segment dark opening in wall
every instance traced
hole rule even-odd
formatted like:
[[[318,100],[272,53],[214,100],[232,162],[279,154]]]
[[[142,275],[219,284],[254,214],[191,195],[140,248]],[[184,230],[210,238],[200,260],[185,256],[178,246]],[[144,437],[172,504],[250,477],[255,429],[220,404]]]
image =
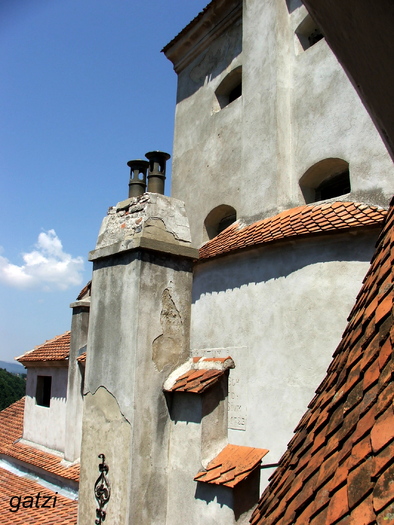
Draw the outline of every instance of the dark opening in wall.
[[[222,81],[218,87],[215,92],[216,98],[216,108],[215,106],[216,111],[225,107],[237,99],[242,96],[242,67],[240,66],[230,72]]]
[[[306,203],[309,203],[333,198],[348,194],[351,190],[351,186],[349,170],[349,164],[342,159],[336,158],[328,158],[317,163],[307,170],[300,180],[300,186]]]
[[[204,237],[206,241],[215,237],[236,221],[236,211],[233,207],[226,205],[220,205],[212,210],[207,216],[204,222],[205,229],[205,233]]]
[[[324,181],[316,188],[315,192],[316,200],[324,200],[336,197],[350,192],[350,184],[349,171],[347,170],[342,173],[333,176]]]
[[[37,376],[36,400],[36,404],[41,406],[48,407],[50,406],[51,392],[51,388],[52,376]]]
[[[304,51],[311,47],[324,38],[324,36],[320,29],[309,14],[308,14],[296,29],[296,34]]]

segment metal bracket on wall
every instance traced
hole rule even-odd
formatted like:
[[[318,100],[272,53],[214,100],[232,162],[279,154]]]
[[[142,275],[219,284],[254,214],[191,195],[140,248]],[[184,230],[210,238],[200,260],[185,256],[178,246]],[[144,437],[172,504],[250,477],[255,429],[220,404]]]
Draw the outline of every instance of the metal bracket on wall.
[[[110,499],[110,495],[111,491],[109,482],[106,476],[108,473],[109,467],[105,463],[105,454],[99,454],[98,456],[102,461],[98,466],[100,473],[98,478],[95,483],[94,490],[95,497],[97,501],[98,507],[96,510],[96,516],[95,525],[101,525],[104,520],[105,522],[106,513],[103,509]]]

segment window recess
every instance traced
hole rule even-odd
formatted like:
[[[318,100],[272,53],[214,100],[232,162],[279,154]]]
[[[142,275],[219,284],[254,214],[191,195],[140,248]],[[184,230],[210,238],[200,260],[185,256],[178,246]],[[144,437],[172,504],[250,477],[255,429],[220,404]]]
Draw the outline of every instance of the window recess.
[[[215,97],[214,112],[218,111],[224,108],[230,104],[237,99],[241,97],[242,93],[242,67],[240,66],[230,72],[222,81],[218,87],[215,92]]]
[[[37,376],[36,399],[36,404],[42,406],[46,407],[50,407],[52,376]]]

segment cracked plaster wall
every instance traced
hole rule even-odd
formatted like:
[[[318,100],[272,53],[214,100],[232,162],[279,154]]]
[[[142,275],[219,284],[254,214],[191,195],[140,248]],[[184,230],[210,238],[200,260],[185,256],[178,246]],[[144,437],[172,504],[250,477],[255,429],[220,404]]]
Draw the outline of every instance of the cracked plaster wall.
[[[189,357],[189,332],[191,296],[191,261],[182,257],[144,250],[120,250],[109,257],[94,260],[91,307],[85,385],[85,403],[82,454],[83,474],[81,481],[83,508],[90,502],[89,513],[80,517],[79,525],[87,525],[92,512],[92,499],[89,495],[97,468],[96,456],[101,453],[105,454],[110,471],[122,472],[125,467],[128,473],[126,477],[113,477],[120,503],[108,508],[106,523],[118,523],[116,513],[122,508],[123,523],[137,523],[143,525],[163,525],[166,521],[167,477],[169,416],[167,404],[162,388],[166,377]],[[112,425],[110,420],[103,434],[95,420],[100,420],[102,397],[96,395],[105,389],[105,397],[111,396],[116,404],[110,404],[113,410],[121,415],[124,421],[124,429],[117,438],[118,423]],[[132,226],[126,225],[100,237],[97,245],[99,251],[103,238],[111,239],[112,247],[118,247],[119,238],[129,235],[133,242]],[[107,225],[122,224],[120,215],[113,214]],[[145,217],[142,235],[146,236],[152,221]],[[174,232],[168,232],[160,226],[160,240],[164,240],[161,233],[169,234],[174,244]],[[166,223],[153,217],[153,225]],[[147,216],[153,211],[146,207]]]

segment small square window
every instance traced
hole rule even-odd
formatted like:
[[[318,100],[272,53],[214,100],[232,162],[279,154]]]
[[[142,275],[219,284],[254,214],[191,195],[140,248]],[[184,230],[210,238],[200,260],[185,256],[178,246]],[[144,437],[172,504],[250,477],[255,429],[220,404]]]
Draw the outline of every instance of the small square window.
[[[36,400],[36,404],[42,406],[46,407],[50,407],[51,392],[51,388],[52,376],[37,376]]]

